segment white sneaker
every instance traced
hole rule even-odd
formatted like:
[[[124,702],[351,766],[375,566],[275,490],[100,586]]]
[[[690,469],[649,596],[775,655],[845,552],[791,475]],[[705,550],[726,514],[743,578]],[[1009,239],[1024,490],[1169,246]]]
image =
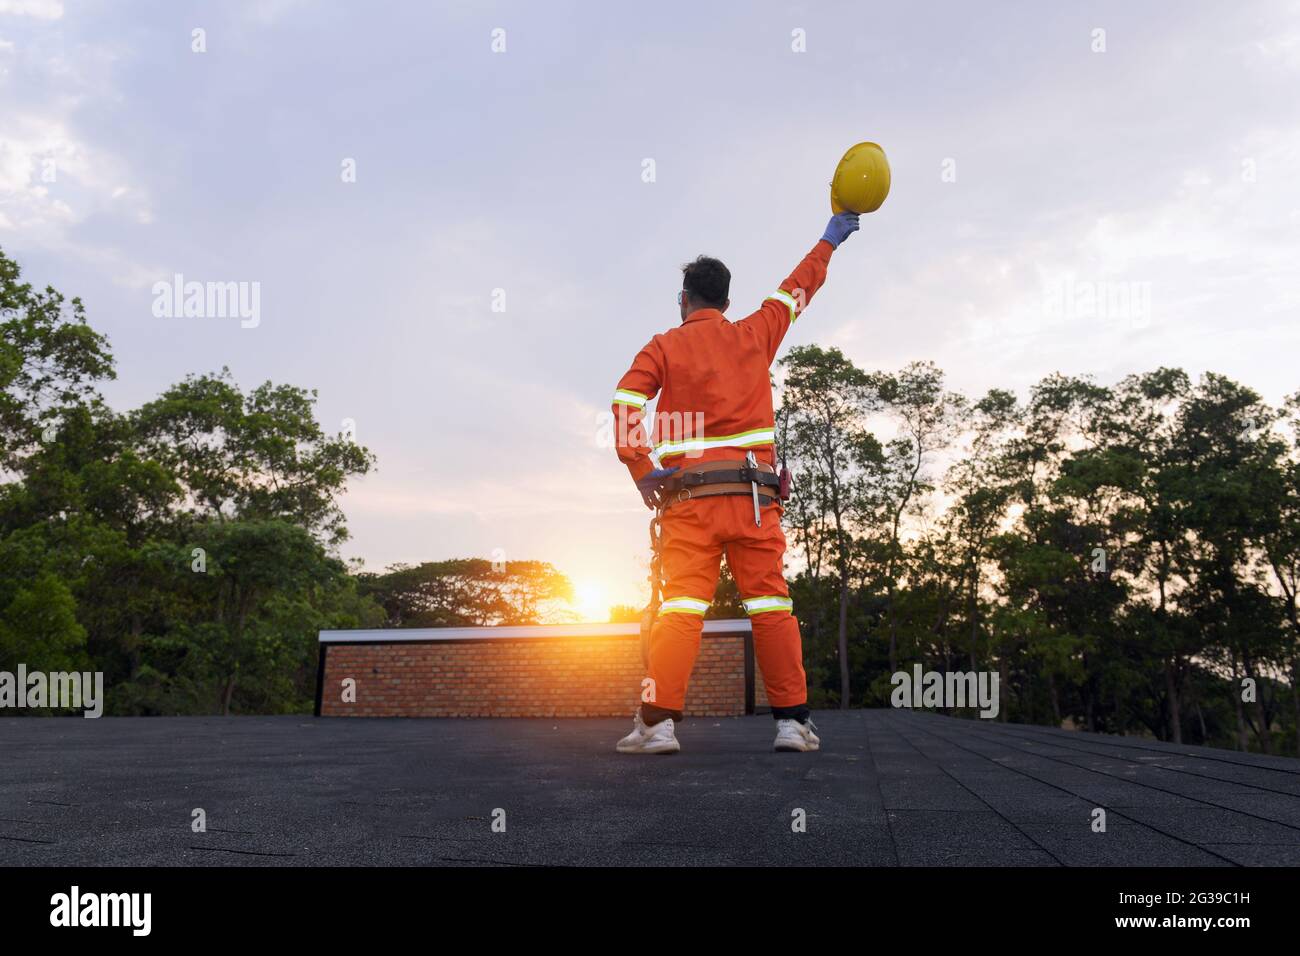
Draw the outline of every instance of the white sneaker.
[[[800,752],[815,751],[819,749],[820,740],[814,732],[816,728],[810,719],[806,724],[793,719],[782,719],[777,721],[777,732],[774,744],[774,750],[780,752]]]
[[[621,753],[643,754],[658,754],[675,753],[680,750],[680,745],[675,736],[674,721],[670,717],[650,727],[644,723],[638,710],[634,717],[634,730],[617,743],[616,750]]]

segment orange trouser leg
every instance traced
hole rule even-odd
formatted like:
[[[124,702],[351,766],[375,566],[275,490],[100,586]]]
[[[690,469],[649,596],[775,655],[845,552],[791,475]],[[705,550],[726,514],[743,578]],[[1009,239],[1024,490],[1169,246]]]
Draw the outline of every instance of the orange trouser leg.
[[[794,707],[807,702],[807,683],[802,661],[801,638],[797,620],[792,613],[783,568],[786,541],[780,522],[780,508],[774,504],[762,508],[762,527],[754,526],[752,501],[736,497],[727,499],[737,511],[732,516],[732,535],[725,544],[728,565],[750,617],[753,631],[755,653],[770,704],[774,707]]]
[[[717,532],[716,509],[711,507],[719,498],[682,502],[666,510],[663,517],[661,542],[664,582],[664,600],[651,634],[649,650],[649,675],[653,682],[653,708],[643,707],[643,712],[662,718],[664,710],[679,717],[684,707],[689,677],[699,650],[704,613],[714,597],[722,551]]]

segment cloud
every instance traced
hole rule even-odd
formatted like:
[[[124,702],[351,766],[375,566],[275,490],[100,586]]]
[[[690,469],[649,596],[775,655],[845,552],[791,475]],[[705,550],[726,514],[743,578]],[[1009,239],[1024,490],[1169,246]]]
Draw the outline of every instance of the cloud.
[[[312,0],[252,0],[240,8],[240,14],[243,19],[265,26],[272,25],[282,20],[311,5]]]
[[[57,20],[63,18],[64,10],[62,0],[0,0],[0,15],[27,16],[44,20]]]
[[[94,215],[103,214],[146,225],[153,217],[148,195],[133,180],[124,163],[108,150],[93,146],[77,135],[65,117],[26,110],[6,109],[5,127],[0,139],[0,207],[5,213],[4,231],[20,232],[25,240],[57,244],[67,239],[70,228]]]
[[[65,36],[62,24],[20,31],[17,39],[0,39],[0,74],[8,80],[0,85],[0,208],[0,240],[43,247],[61,256],[75,257],[103,269],[114,284],[135,288],[158,270],[141,267],[121,244],[89,241],[79,228],[95,218],[142,226],[153,220],[152,202],[141,178],[134,174],[114,143],[95,142],[83,130],[83,120],[117,99],[111,71],[118,56],[110,43],[86,47]],[[21,13],[49,21],[62,16],[61,4],[0,1],[0,13]]]

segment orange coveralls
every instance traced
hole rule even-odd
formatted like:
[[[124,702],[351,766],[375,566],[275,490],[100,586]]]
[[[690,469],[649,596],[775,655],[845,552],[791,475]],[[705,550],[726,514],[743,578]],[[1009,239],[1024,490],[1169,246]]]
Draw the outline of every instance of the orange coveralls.
[[[651,338],[619,381],[613,400],[617,453],[637,481],[656,467],[688,466],[702,461],[741,460],[751,450],[758,460],[776,467],[770,366],[789,327],[824,282],[833,246],[822,239],[757,311],[733,324],[716,309],[695,310],[677,327]],[[654,707],[680,717],[699,644],[704,615],[713,599],[724,552],[752,623],[755,652],[770,704],[776,709],[805,705],[807,694],[800,635],[782,568],[786,542],[781,526],[782,507],[778,501],[763,505],[761,527],[755,525],[752,497],[724,495],[687,500],[665,509],[662,522],[663,601],[649,641],[649,675],[654,681]],[[643,423],[645,406],[658,395],[650,444]]]

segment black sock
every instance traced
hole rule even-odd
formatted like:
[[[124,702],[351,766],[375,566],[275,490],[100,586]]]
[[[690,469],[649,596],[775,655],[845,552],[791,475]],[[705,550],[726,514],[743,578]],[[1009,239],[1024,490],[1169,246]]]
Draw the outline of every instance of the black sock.
[[[802,724],[807,724],[810,718],[810,710],[806,703],[805,704],[795,705],[787,707],[778,707],[774,706],[770,709],[775,720],[792,719],[796,720]]]
[[[653,726],[667,719],[673,719],[676,723],[680,723],[684,717],[682,711],[662,708],[650,703],[641,703],[640,708],[642,722],[647,726]]]

